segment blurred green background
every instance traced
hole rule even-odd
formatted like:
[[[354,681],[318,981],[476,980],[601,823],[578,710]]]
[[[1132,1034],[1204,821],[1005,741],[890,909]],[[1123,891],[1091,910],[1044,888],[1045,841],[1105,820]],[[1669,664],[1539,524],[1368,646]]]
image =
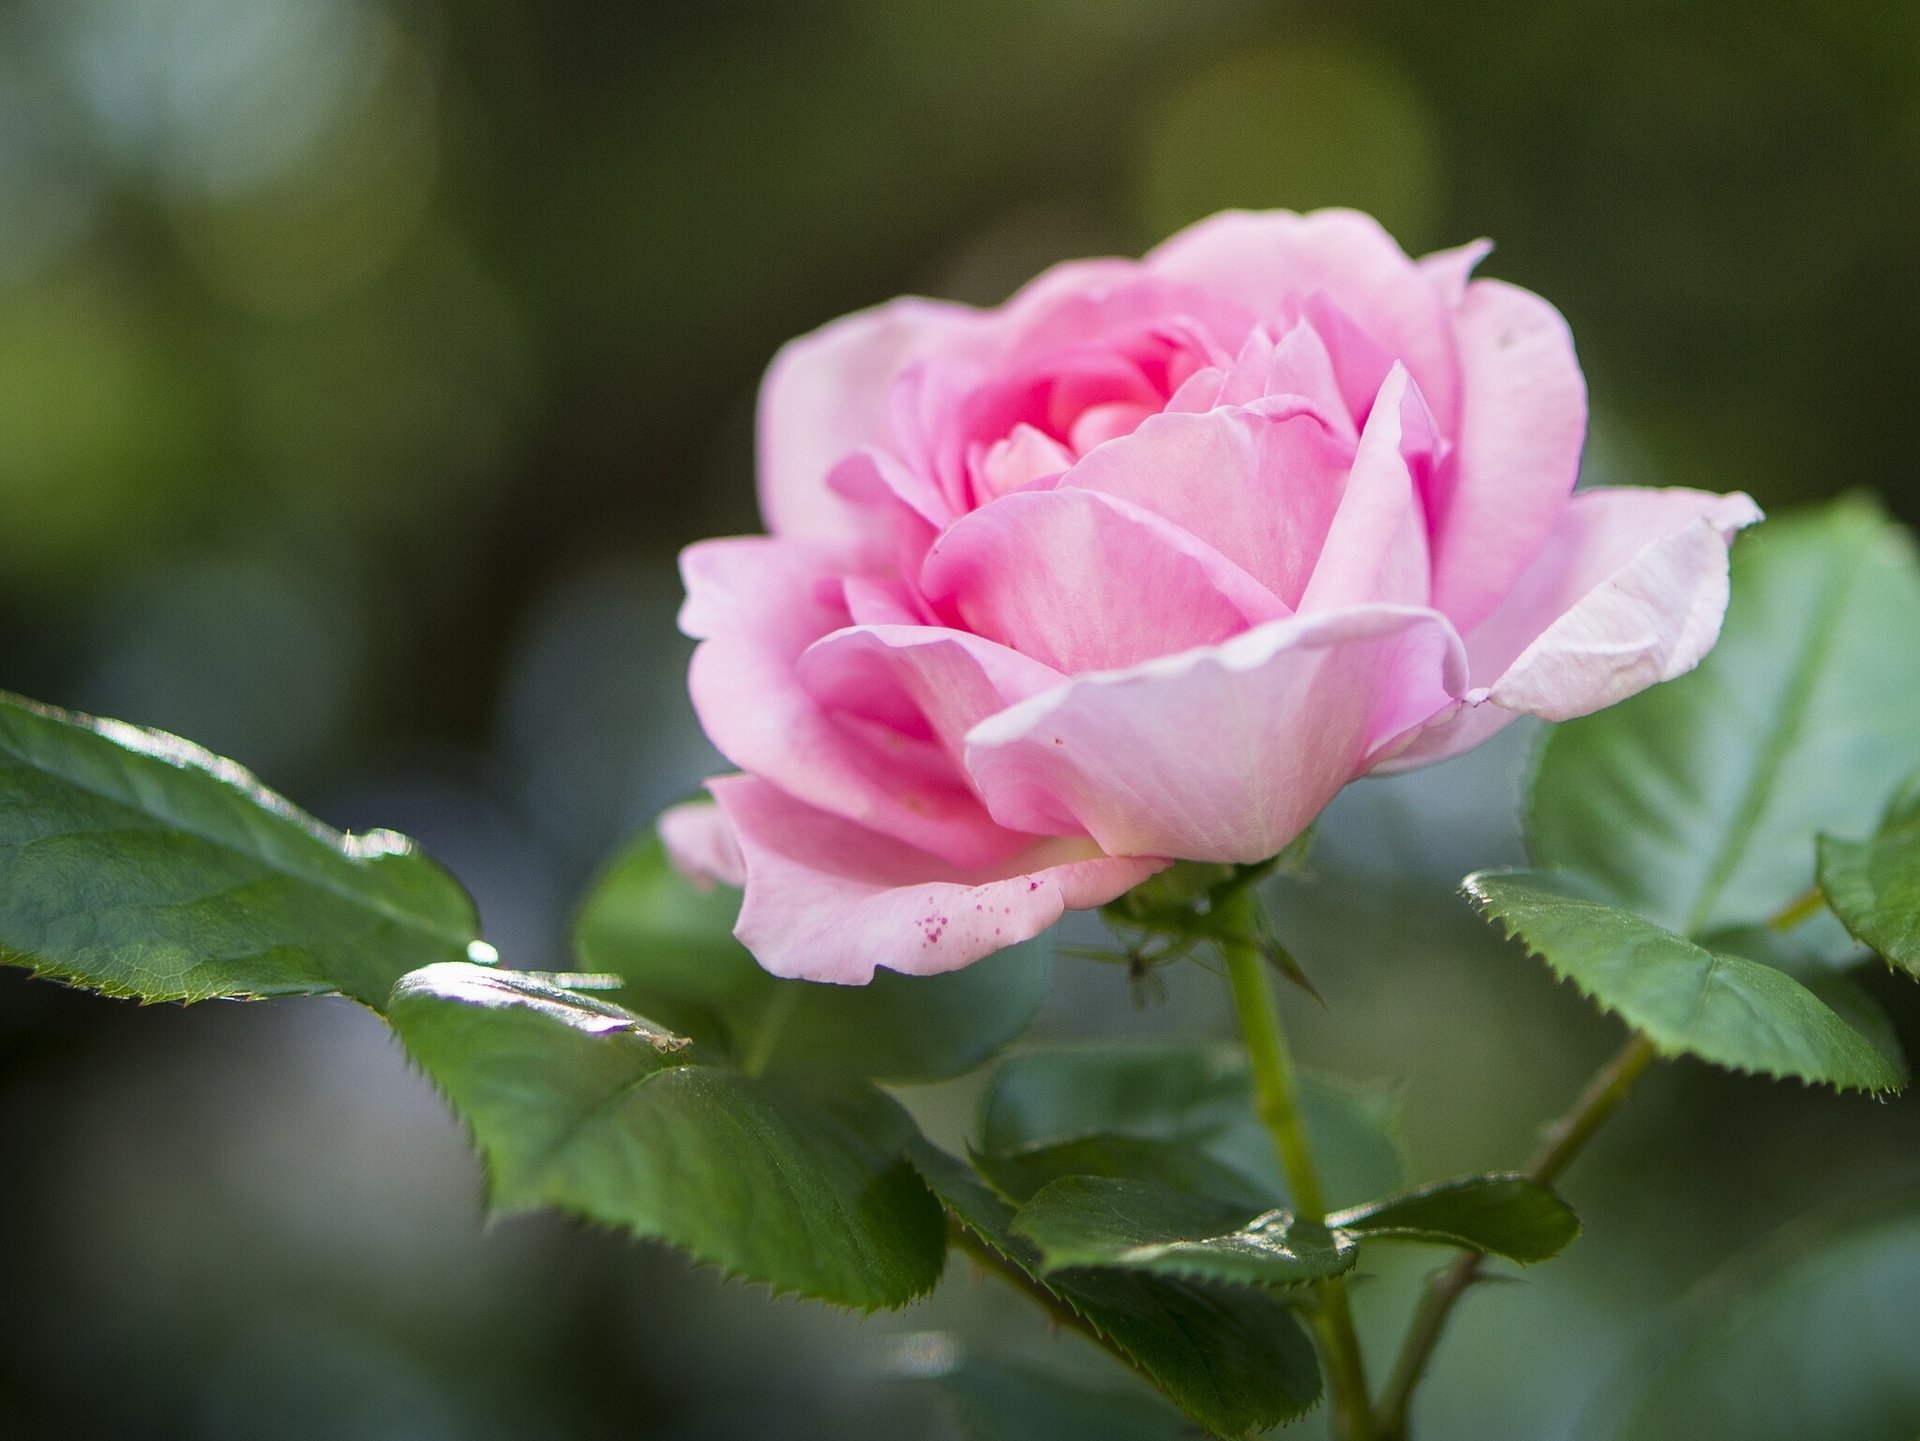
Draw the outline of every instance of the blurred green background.
[[[572,901],[603,855],[717,766],[685,704],[673,554],[696,536],[754,528],[749,433],[757,373],[783,338],[905,289],[989,303],[1053,259],[1139,249],[1224,204],[1368,207],[1415,252],[1491,235],[1489,272],[1541,290],[1570,316],[1594,392],[1596,478],[1749,490],[1770,508],[1863,485],[1920,519],[1911,448],[1913,337],[1920,334],[1920,57],[1907,8],[1877,0],[1577,0],[1545,7],[1245,0],[645,0],[14,0],[0,5],[0,686],[184,733],[239,759],[335,824],[408,829],[469,883],[509,964],[562,966]],[[342,1002],[143,1009],[68,993],[0,975],[0,1437],[936,1438],[960,1434],[932,1389],[910,1383],[938,1330],[983,1353],[1105,1374],[957,1263],[931,1304],[866,1322],[725,1285],[665,1254],[550,1218],[481,1227],[477,1170],[441,1107],[372,1017]],[[1329,817],[1313,887],[1282,896],[1281,925],[1328,998],[1293,1011],[1311,1065],[1404,1085],[1415,1174],[1517,1163],[1615,1033],[1474,920],[1450,888],[1466,870],[1515,858],[1514,785],[1526,734],[1432,773],[1354,788]],[[1661,1305],[1794,1216],[1920,1186],[1920,1109],[1747,1081],[1683,1063],[1656,1078],[1567,1187],[1589,1231],[1564,1261],[1468,1304],[1426,1405],[1429,1438],[1569,1438]],[[1141,1010],[1117,968],[1063,958],[1046,1033],[1225,1030],[1220,980],[1191,966]],[[1416,1254],[1360,1289],[1363,1327],[1393,1332],[1423,1262]],[[943,1140],[967,1125],[966,1082],[909,1098]],[[1873,980],[1920,1054],[1916,991]]]

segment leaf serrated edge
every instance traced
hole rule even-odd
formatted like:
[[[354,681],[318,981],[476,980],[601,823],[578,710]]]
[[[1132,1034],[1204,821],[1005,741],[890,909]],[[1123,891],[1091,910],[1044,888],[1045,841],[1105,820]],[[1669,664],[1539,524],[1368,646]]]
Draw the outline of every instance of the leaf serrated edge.
[[[1170,1391],[1137,1353],[1112,1334],[1069,1295],[1050,1284],[1037,1262],[1006,1246],[966,1218],[945,1197],[918,1157],[909,1151],[908,1158],[943,1209],[952,1226],[1016,1269],[1046,1307],[1049,1301],[1110,1350],[1126,1359],[1134,1370],[1193,1423],[1211,1436],[1222,1435],[1199,1418]],[[1307,1403],[1275,1419],[1263,1429],[1292,1424],[1323,1404],[1324,1388]],[[1013,1211],[1017,1209],[981,1173],[967,1168],[993,1197]],[[929,1150],[958,1165],[964,1165],[923,1141]],[[1032,1246],[1009,1228],[1008,1235]],[[1184,1280],[1175,1284],[1195,1284]]]
[[[1784,1082],[1795,1081],[1810,1089],[1824,1085],[1839,1094],[1854,1092],[1874,1098],[1899,1094],[1904,1087],[1897,1083],[1882,1087],[1805,1076],[1786,1070],[1728,1062],[1708,1057],[1688,1047],[1673,1045],[1633,1024],[1617,1007],[1609,1004],[1526,938],[1507,918],[1491,910],[1496,904],[1478,885],[1483,878],[1521,875],[1525,873],[1511,868],[1475,872],[1464,879],[1458,888],[1482,918],[1496,924],[1507,940],[1519,943],[1526,952],[1546,966],[1556,979],[1567,983],[1602,1012],[1624,1021],[1635,1034],[1642,1035],[1664,1060],[1691,1056],[1726,1072]],[[1698,948],[1698,943],[1670,931],[1678,939]],[[1647,924],[1666,930],[1664,926],[1635,916]]]
[[[763,1290],[770,1300],[793,1298],[870,1315],[901,1309],[932,1294],[944,1270],[944,1255],[926,1281],[896,1301],[874,1301],[826,1295],[783,1284],[767,1276],[757,1275],[703,1249],[660,1234],[650,1233],[626,1221],[612,1220],[543,1190],[548,1168],[542,1165],[530,1199],[507,1205],[496,1200],[497,1183],[492,1149],[481,1139],[472,1119],[435,1074],[414,1055],[397,1029],[390,1034],[409,1067],[426,1081],[457,1121],[482,1170],[481,1207],[483,1223],[488,1229],[514,1217],[548,1211],[632,1242],[662,1246],[681,1255],[697,1269],[713,1268],[725,1282]],[[904,1148],[896,1163],[910,1174],[942,1215],[951,1213]],[[668,1071],[650,1072],[620,1089],[622,1094]]]

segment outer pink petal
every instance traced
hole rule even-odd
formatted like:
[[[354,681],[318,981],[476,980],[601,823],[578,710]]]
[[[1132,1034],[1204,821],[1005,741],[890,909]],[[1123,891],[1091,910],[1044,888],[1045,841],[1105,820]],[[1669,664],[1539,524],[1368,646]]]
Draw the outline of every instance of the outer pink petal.
[[[1402,769],[1446,758],[1480,743],[1522,712],[1558,721],[1590,713],[1694,668],[1717,639],[1728,598],[1728,546],[1738,530],[1760,519],[1760,512],[1744,493],[1723,496],[1683,489],[1621,489],[1588,490],[1574,497],[1553,535],[1496,610],[1465,638],[1475,688],[1458,714],[1420,736],[1385,768]]]
[[[1453,248],[1428,254],[1416,262],[1421,272],[1435,288],[1449,309],[1460,306],[1474,268],[1493,250],[1492,241],[1478,239]]]
[[[1465,688],[1466,670],[1460,640],[1436,612],[1406,607],[1369,606],[1271,622],[1221,645],[1172,656],[1122,672],[1082,677],[981,723],[967,736],[967,766],[996,821],[1023,831],[1089,834],[1108,853],[1250,863],[1275,854],[1302,831],[1345,783],[1364,771],[1375,754],[1453,703]]]
[[[1147,509],[1093,490],[1064,488],[1010,494],[957,521],[933,546],[922,571],[921,588],[935,608],[956,615],[965,627],[1068,674],[1118,668],[1229,637],[1254,625],[1289,613],[1271,592],[1205,543]]]
[[[784,346],[773,359],[761,389],[757,418],[759,491],[762,515],[771,533],[794,538],[843,539],[857,532],[849,506],[826,485],[836,462],[857,448],[884,442],[890,383],[916,351],[950,328],[974,321],[978,312],[963,306],[908,297],[839,319]]]
[[[740,775],[709,782],[731,825],[746,867],[745,895],[735,933],[767,970],[778,976],[844,984],[866,984],[878,966],[915,975],[951,971],[1048,929],[1066,910],[1095,907],[1118,896],[1167,864],[1163,860],[1106,857],[1085,841],[1044,841],[1030,844],[1002,868],[966,872],[888,837],[807,806],[760,779]]]
[[[1384,382],[1361,435],[1351,472],[1313,573],[1301,601],[1301,612],[1343,608],[1372,602],[1424,606],[1429,594],[1429,564],[1425,515],[1416,488],[1413,461],[1426,471],[1437,443],[1432,418],[1404,368],[1395,363]]]
[[[745,883],[745,865],[731,826],[717,806],[704,800],[673,806],[662,813],[655,824],[673,866],[700,891],[709,890],[717,883],[738,887]]]
[[[716,747],[741,769],[766,777],[801,799],[967,865],[995,859],[1005,846],[941,746],[822,708],[797,675],[799,656],[818,639],[849,623],[833,554],[799,542],[754,537],[702,542],[682,552],[682,570],[689,594],[680,616],[684,632],[703,639],[690,664],[689,691],[702,726]]]
[[[980,720],[1064,682],[1066,677],[1049,666],[976,635],[939,627],[919,625],[870,625],[842,630],[820,640],[800,658],[799,671],[803,682],[821,702],[872,715],[906,712],[958,759],[965,733]]]
[[[1479,623],[1543,544],[1559,518],[1577,478],[1587,419],[1586,388],[1566,322],[1550,304],[1529,292],[1498,281],[1479,280],[1468,286],[1455,318],[1463,389],[1454,456],[1435,478],[1428,495],[1433,541],[1434,604],[1466,631]]]
[[[1322,291],[1390,354],[1409,368],[1444,426],[1452,424],[1457,398],[1456,362],[1445,305],[1438,291],[1375,220],[1353,210],[1322,210],[1311,214],[1227,212],[1202,221],[1166,241],[1142,262],[1155,272],[1215,288],[1237,298],[1265,316],[1281,315],[1316,291]]]
[[[1097,491],[1154,512],[1201,540],[1260,582],[1289,607],[1297,607],[1339,501],[1352,455],[1351,443],[1301,399],[1282,397],[1243,407],[1228,407],[1201,413],[1167,413],[1149,418],[1131,435],[1091,450],[1063,479],[1060,485]]]

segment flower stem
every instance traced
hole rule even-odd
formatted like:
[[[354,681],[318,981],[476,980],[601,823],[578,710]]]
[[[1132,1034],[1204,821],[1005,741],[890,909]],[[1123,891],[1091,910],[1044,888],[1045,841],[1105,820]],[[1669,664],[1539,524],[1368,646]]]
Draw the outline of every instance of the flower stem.
[[[1302,1121],[1295,1072],[1275,1006],[1264,957],[1249,938],[1257,935],[1256,901],[1250,886],[1241,886],[1216,896],[1215,911],[1230,938],[1220,942],[1251,1067],[1258,1115],[1269,1132],[1300,1218],[1318,1222],[1326,1216],[1325,1194]],[[1344,1278],[1334,1278],[1317,1285],[1318,1303],[1313,1319],[1324,1357],[1337,1441],[1373,1441],[1374,1429],[1363,1357],[1348,1304]]]
[[[1486,1258],[1482,1252],[1465,1253],[1430,1279],[1382,1397],[1377,1420],[1379,1441],[1407,1441],[1411,1402],[1455,1305],[1474,1282]],[[1625,1098],[1656,1057],[1654,1045],[1636,1032],[1594,1075],[1571,1107],[1548,1127],[1526,1173],[1543,1184],[1551,1184],[1583,1150],[1597,1130]]]

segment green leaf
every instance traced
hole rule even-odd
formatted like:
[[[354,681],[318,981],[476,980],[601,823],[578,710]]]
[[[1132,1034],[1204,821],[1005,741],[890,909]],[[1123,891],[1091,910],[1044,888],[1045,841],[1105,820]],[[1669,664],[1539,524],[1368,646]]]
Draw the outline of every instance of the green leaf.
[[[1011,1230],[1014,1210],[963,1164],[921,1141],[911,1152],[924,1178],[965,1229],[1014,1266],[1038,1288],[1081,1317],[1196,1422],[1216,1436],[1239,1437],[1298,1417],[1318,1402],[1321,1381],[1313,1347],[1289,1307],[1264,1291],[1109,1270],[1065,1273],[1043,1278],[1038,1249]]]
[[[1804,986],[1780,970],[1729,952],[1711,951],[1653,923],[1584,894],[1581,881],[1539,872],[1482,873],[1468,878],[1463,889],[1478,908],[1606,1010],[1614,1012],[1666,1054],[1688,1053],[1730,1068],[1872,1091],[1898,1089],[1903,1073]]]
[[[1736,928],[1704,937],[1700,943],[1711,951],[1732,953],[1785,972],[1804,986],[1872,1046],[1905,1081],[1907,1067],[1896,1027],[1884,1007],[1845,972],[1869,958],[1831,913],[1823,912],[1787,932],[1770,926]]]
[[[1239,1170],[1214,1159],[1195,1145],[1100,1132],[1062,1142],[1032,1145],[1006,1153],[976,1152],[973,1163],[1003,1194],[1022,1204],[1049,1182],[1069,1176],[1095,1176],[1149,1181],[1175,1190],[1246,1208],[1247,1214],[1267,1208],[1271,1192]]]
[[[1010,1056],[995,1069],[983,1098],[980,1149],[988,1157],[1014,1156],[1026,1150],[1100,1134],[1183,1143],[1252,1180],[1269,1204],[1289,1196],[1268,1135],[1256,1117],[1244,1052],[1233,1044],[1159,1043],[1040,1048]],[[1302,1081],[1302,1109],[1331,1196],[1336,1203],[1357,1201],[1398,1188],[1404,1175],[1396,1139],[1398,1100],[1391,1095],[1368,1094],[1308,1077]]]
[[[575,938],[583,967],[624,977],[624,997],[636,1008],[758,1072],[800,1072],[903,1081],[938,1080],[966,1071],[999,1051],[1029,1025],[1048,995],[1052,968],[1043,943],[1006,949],[958,971],[924,978],[880,970],[867,987],[849,987],[775,979],[732,936],[740,892],[719,886],[700,893],[675,872],[656,838],[628,849],[593,888],[579,919]]]
[[[1916,1365],[1916,1338],[1920,1338],[1920,1211],[1908,1211],[1846,1226],[1806,1226],[1736,1261],[1697,1290],[1640,1345],[1578,1434],[1587,1441],[1911,1441],[1920,1431],[1920,1365]]]
[[[1222,1204],[1146,1181],[1073,1175],[1047,1184],[1016,1215],[1011,1229],[1036,1245],[1045,1273],[1078,1268],[1106,1268],[1238,1285],[1293,1287],[1344,1272],[1353,1265],[1355,1245],[1324,1227],[1276,1210],[1249,1218],[1245,1208]]]
[[[1767,920],[1810,888],[1816,833],[1860,834],[1874,823],[1894,786],[1920,761],[1920,568],[1910,537],[1867,500],[1853,498],[1766,524],[1735,547],[1731,603],[1721,640],[1695,672],[1595,715],[1555,727],[1543,746],[1532,788],[1528,843],[1535,864],[1592,876],[1613,902],[1688,937]]]
[[[677,1247],[735,1277],[864,1310],[898,1306],[929,1290],[941,1271],[946,1243],[939,1208],[905,1156],[916,1129],[896,1103],[862,1084],[813,1085],[791,1078],[777,1083],[695,1063],[689,1043],[612,1004],[513,973],[448,963],[408,975],[395,989],[389,1017],[409,1051],[466,1120],[487,1162],[492,1204],[507,1212],[549,1204]]]
[[[1026,1365],[968,1355],[939,1373],[934,1381],[950,1400],[965,1435],[972,1441],[1182,1441],[1194,1434],[1183,1416],[1150,1391],[1088,1386]]]
[[[173,735],[59,711],[0,692],[0,960],[103,993],[155,1001],[341,992],[378,1009],[400,976],[418,967],[467,957],[479,933],[474,908],[456,881],[403,838],[385,831],[352,837],[330,830],[263,787],[245,770]]]
[[[1822,835],[1819,845],[1819,882],[1828,902],[1853,936],[1890,962],[1920,979],[1920,784],[1913,785],[1897,798],[1872,838],[1860,842]]]
[[[1406,1240],[1492,1253],[1525,1265],[1552,1258],[1576,1238],[1582,1228],[1574,1212],[1549,1187],[1521,1174],[1491,1173],[1432,1183],[1328,1215],[1327,1226],[1355,1240]]]

